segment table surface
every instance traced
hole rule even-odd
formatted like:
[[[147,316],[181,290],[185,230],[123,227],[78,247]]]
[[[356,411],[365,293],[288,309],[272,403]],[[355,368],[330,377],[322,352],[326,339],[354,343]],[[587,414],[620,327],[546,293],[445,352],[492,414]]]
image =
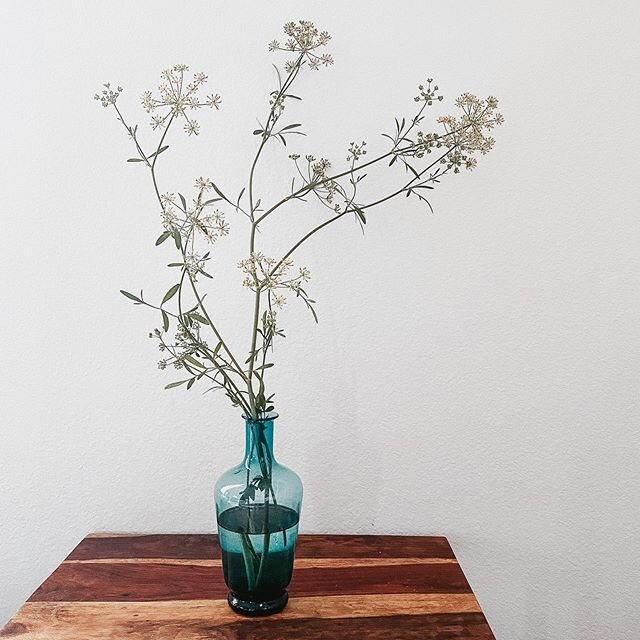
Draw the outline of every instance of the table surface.
[[[449,544],[445,537],[330,535],[300,535],[297,547],[294,577],[289,588],[290,602],[282,613],[266,618],[244,618],[231,611],[226,602],[227,590],[222,574],[220,549],[215,535],[188,535],[93,534],[84,539],[29,599],[0,633],[0,637],[24,640],[89,640],[106,639],[153,640],[320,640],[404,640],[455,639],[494,640],[493,634]]]

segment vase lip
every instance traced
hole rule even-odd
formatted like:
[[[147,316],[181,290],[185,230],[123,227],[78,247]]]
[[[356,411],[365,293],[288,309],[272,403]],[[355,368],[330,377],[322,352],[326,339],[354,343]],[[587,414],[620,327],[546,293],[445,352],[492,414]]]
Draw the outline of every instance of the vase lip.
[[[253,418],[244,414],[242,416],[245,421],[253,423],[256,422],[265,422],[272,421],[279,417],[278,413],[274,411],[267,412],[262,412],[258,414],[258,418],[254,420]]]

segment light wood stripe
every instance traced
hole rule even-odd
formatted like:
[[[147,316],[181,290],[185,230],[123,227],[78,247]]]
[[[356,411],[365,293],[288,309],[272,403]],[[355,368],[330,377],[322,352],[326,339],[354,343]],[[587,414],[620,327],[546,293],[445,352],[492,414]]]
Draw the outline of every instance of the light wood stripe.
[[[26,603],[13,619],[7,637],[15,637],[21,640],[92,640],[105,639],[148,640],[155,636],[155,630],[171,628],[179,632],[179,640],[203,640],[210,637],[211,628],[237,623],[240,618],[230,610],[225,600],[195,600],[185,601],[110,603],[59,602],[55,603]],[[276,617],[283,620],[357,618],[443,614],[480,613],[480,608],[473,594],[408,594],[385,594],[382,598],[378,595],[364,596],[340,596],[291,598],[285,611]]]
[[[316,568],[364,567],[374,567],[433,564],[457,564],[457,560],[448,558],[300,558],[295,560],[295,569]],[[96,559],[66,560],[61,564],[149,564],[182,565],[222,567],[222,559],[195,559],[173,558],[98,558]]]
[[[154,535],[147,532],[94,532],[87,535],[84,539],[88,539],[115,538],[138,537],[142,537]],[[167,535],[173,535],[171,534],[164,534]]]

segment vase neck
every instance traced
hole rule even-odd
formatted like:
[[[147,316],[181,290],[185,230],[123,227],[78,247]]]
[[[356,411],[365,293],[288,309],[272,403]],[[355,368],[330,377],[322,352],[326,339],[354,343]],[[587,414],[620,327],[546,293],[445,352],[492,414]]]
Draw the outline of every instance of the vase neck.
[[[274,421],[277,415],[273,414],[261,420],[257,420],[245,419],[245,453],[244,457],[245,465],[259,464],[261,458],[270,466],[275,460],[273,448],[273,433]]]

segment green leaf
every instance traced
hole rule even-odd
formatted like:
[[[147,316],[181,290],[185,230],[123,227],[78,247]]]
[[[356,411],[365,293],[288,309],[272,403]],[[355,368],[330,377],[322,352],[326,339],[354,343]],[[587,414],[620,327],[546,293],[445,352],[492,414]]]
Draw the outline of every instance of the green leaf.
[[[187,384],[187,390],[189,390],[193,385],[196,380],[196,377],[194,377],[190,379]]]
[[[356,213],[360,220],[363,224],[366,224],[366,217],[362,209],[354,204],[354,208]]]
[[[307,304],[308,308],[312,314],[313,317],[317,325],[319,323],[317,314],[315,310],[312,305],[313,304]]]
[[[253,131],[253,135],[261,135],[263,132],[263,130],[261,129],[257,129]]]
[[[129,163],[140,162],[144,162],[144,160],[139,158],[129,158],[131,159],[127,159],[128,164]]]
[[[161,244],[170,236],[171,236],[171,232],[169,231],[165,231],[160,235],[156,241],[155,245],[157,246]]]
[[[180,193],[178,194],[182,204],[183,208],[186,212],[187,209],[187,206],[185,197],[181,194]]]
[[[228,200],[224,194],[221,191],[214,183],[213,186],[213,188],[220,197],[224,200],[228,202]]]
[[[124,295],[126,297],[138,303],[142,303],[142,300],[136,296],[126,291],[120,289],[120,293]]]
[[[274,366],[274,363],[267,363],[264,365],[260,366],[253,370],[256,371],[263,370]]]
[[[184,380],[181,380],[183,381],[179,381],[168,384],[163,388],[168,389],[169,389],[177,387],[188,381]]]
[[[161,310],[163,322],[163,328],[165,332],[167,332],[169,328],[169,317],[167,313],[163,310]]]
[[[181,250],[182,244],[181,236],[179,231],[175,230],[172,234],[172,236],[174,239],[175,245],[178,250]]]
[[[203,369],[206,367],[204,365],[190,355],[186,355],[185,357],[184,355],[184,359],[195,366],[196,366]]]
[[[208,325],[209,323],[207,319],[198,313],[192,312],[188,315],[192,318],[203,324]]]
[[[169,148],[169,147],[170,146],[166,145],[162,147],[157,151],[148,156],[148,160],[149,159],[153,158],[159,155]]]
[[[175,284],[177,285],[172,286],[167,292],[164,297],[161,304],[165,303],[169,300],[176,294],[180,287],[180,284]]]
[[[407,167],[414,175],[417,179],[420,179],[420,175],[408,162],[404,162],[406,168]]]

